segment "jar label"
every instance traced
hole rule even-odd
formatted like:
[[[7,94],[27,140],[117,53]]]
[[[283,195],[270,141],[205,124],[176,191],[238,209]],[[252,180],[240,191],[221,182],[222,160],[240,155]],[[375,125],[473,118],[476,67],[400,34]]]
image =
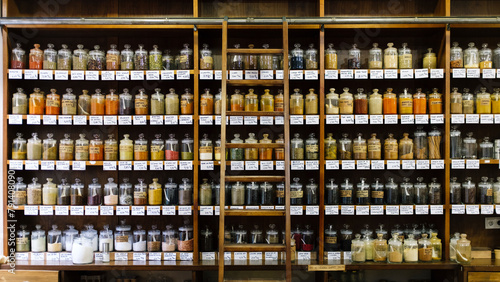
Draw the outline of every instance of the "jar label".
[[[65,108],[72,109],[76,109],[76,100],[63,100],[62,103],[62,107]]]
[[[318,145],[316,144],[312,144],[314,145],[306,145],[306,152],[310,153],[314,153],[319,151]]]
[[[386,153],[388,152],[392,153],[396,152],[397,154],[398,150],[398,146],[396,142],[396,144],[391,143],[387,143],[387,141],[384,145],[384,151],[385,149]]]
[[[116,243],[128,243],[129,239],[128,240],[129,236],[127,235],[120,235],[122,236],[115,235],[115,239]]]
[[[154,153],[161,152],[163,151],[164,145],[152,145],[151,148],[151,152]]]
[[[277,190],[276,193],[276,197],[279,198],[283,198],[285,193],[284,192],[283,190]]]
[[[212,153],[212,147],[210,146],[202,146],[199,148],[199,152],[202,153]]]
[[[89,147],[89,150],[90,154],[99,154],[101,150],[101,147],[97,146],[93,146]]]
[[[119,147],[120,153],[132,153],[133,149],[133,146],[129,145],[120,145]]]
[[[134,145],[134,152],[147,152],[147,145]]]
[[[136,99],[135,102],[135,108],[138,109],[138,108],[141,109],[147,109],[148,107],[148,101],[145,99]]]
[[[290,198],[303,198],[303,191],[291,191],[290,194]]]
[[[348,198],[352,197],[352,190],[341,190],[340,192],[340,196],[343,198]]]
[[[116,154],[118,150],[116,145],[109,145],[104,147],[104,152],[107,154]]]
[[[442,100],[438,99],[434,99],[430,100],[430,105],[442,105]],[[486,104],[489,105],[489,104],[490,103]]]
[[[330,244],[336,244],[337,242],[337,237],[330,236],[326,236],[325,241],[325,243]]]
[[[360,198],[368,198],[369,192],[368,194],[368,190],[358,190],[356,193],[357,197]]]
[[[381,144],[370,144],[372,145],[368,145],[368,151],[371,152],[380,152],[381,150]]]
[[[20,238],[16,238],[16,244],[28,244],[29,240],[28,237],[24,237]]]
[[[403,108],[411,108],[413,107],[413,103],[412,99],[408,98],[410,99],[404,99],[400,100],[400,107]]]
[[[353,147],[353,151],[355,154],[358,153],[366,153],[367,149],[366,145],[364,144],[360,145],[354,145]]]
[[[147,195],[147,193],[145,192],[141,192],[135,191],[134,194],[134,198],[137,199],[146,199]]]
[[[60,153],[64,154],[65,153],[69,153],[69,154],[73,153],[73,146],[71,145],[60,145],[59,147]]]
[[[493,190],[491,189],[487,189],[486,194],[486,196],[493,196]]]
[[[478,103],[482,106],[489,106],[491,102],[491,100],[489,99],[483,99],[485,98],[479,100],[480,103]]]
[[[372,191],[371,193],[371,197],[374,198],[379,199],[383,199],[384,195],[384,191]]]
[[[60,101],[58,100],[51,99],[47,99],[46,103],[46,107],[60,107]]]
[[[204,56],[202,57],[203,63],[208,64],[212,64],[213,62],[213,58],[210,56]]]

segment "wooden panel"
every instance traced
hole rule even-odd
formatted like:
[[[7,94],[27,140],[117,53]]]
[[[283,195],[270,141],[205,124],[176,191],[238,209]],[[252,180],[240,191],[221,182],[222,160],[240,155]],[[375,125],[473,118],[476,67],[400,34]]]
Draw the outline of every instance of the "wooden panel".
[[[294,0],[290,1],[284,0],[255,0],[251,1],[213,0],[199,0],[200,11],[199,16],[202,17],[222,17],[226,16],[231,17],[271,17],[292,16],[296,17],[319,16],[318,11],[318,0]]]
[[[500,9],[500,1],[477,0],[473,1],[465,0],[451,0],[451,16],[497,16]]]
[[[336,0],[332,1],[325,1],[325,16],[391,16],[395,17],[400,16],[433,16],[439,1],[437,0],[425,0],[403,1],[391,1],[369,0],[360,0],[356,1],[348,0]]]
[[[500,272],[469,272],[468,275],[468,282],[483,282],[500,281]]]
[[[51,282],[58,281],[59,271],[28,271],[26,270],[22,271],[16,270],[14,274],[10,273],[6,270],[0,270],[0,281],[19,282]]]

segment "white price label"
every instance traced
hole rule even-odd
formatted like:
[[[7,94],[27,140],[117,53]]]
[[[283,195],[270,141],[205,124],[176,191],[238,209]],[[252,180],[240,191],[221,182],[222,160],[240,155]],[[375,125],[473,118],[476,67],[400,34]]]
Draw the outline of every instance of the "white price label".
[[[478,215],[480,214],[479,205],[466,205],[466,213],[471,215]]]
[[[130,206],[116,206],[116,215],[119,216],[129,216],[130,214]]]
[[[117,168],[117,162],[115,161],[103,161],[103,170],[106,171],[115,171]]]
[[[372,205],[370,208],[370,214],[373,215],[383,215],[384,213],[384,206],[376,205]]]
[[[387,124],[398,124],[398,116],[396,115],[384,115],[384,123]]]
[[[213,80],[214,76],[214,74],[213,70],[200,70],[200,76],[199,74],[200,80]]]
[[[205,216],[212,216],[213,214],[213,206],[200,206],[200,215]]]
[[[480,69],[467,69],[466,72],[467,74],[467,78],[480,78]]]
[[[60,70],[56,70],[55,73],[55,80],[68,80],[69,75],[69,71]]]
[[[230,125],[243,125],[243,116],[231,116],[230,119]]]
[[[246,70],[245,73],[245,79],[248,80],[258,80],[259,78],[259,72],[255,70]]]
[[[215,252],[202,252],[202,260],[215,260]]]
[[[27,115],[27,124],[30,125],[40,125],[41,123],[41,119],[40,115]]]
[[[231,260],[232,258],[232,253],[230,252],[224,252],[224,260]]]
[[[160,206],[147,206],[147,215],[150,216],[150,215],[155,216],[159,216],[161,213],[160,209],[161,210]]]
[[[355,210],[354,205],[343,205],[339,206],[341,207],[341,215],[354,215]]]
[[[84,71],[77,71],[73,70],[72,72],[71,70],[71,80],[84,80]]]
[[[382,115],[370,115],[370,124],[383,124],[384,122],[384,116]]]
[[[278,259],[278,252],[265,252],[265,261],[277,261]]]
[[[431,79],[443,79],[444,77],[444,69],[431,69],[430,76]]]
[[[20,79],[24,78],[22,76],[23,70],[21,69],[9,69],[8,72],[8,78],[11,79]]]
[[[134,216],[144,216],[145,214],[145,206],[132,206],[132,210],[131,215]]]
[[[298,160],[292,160],[291,163],[291,170],[304,170],[304,161]]]
[[[249,252],[249,257],[250,261],[261,261],[262,259],[262,252]]]
[[[104,125],[117,125],[117,116],[104,116]]]
[[[496,214],[500,214],[500,205],[495,205],[495,212]]]
[[[480,120],[479,114],[467,114],[466,117],[466,123],[469,124],[478,124]]]
[[[60,253],[60,260],[63,261],[72,261],[72,253],[66,253],[62,252],[64,253]]]
[[[118,169],[121,171],[128,171],[132,170],[132,162],[130,161],[119,161]]]
[[[40,80],[53,80],[53,71],[51,70],[40,70],[40,77],[39,75]]]
[[[285,162],[283,161],[276,161],[276,170],[285,170]]]
[[[164,123],[164,117],[160,115],[151,115],[150,118],[150,125],[163,125]],[[169,115],[169,116],[165,116],[165,124],[170,125],[176,125],[177,123],[177,116],[173,115]],[[168,117],[168,119],[166,118]]]
[[[24,215],[38,215],[38,206],[25,206],[24,209]]]
[[[444,122],[444,115],[440,114],[434,114],[430,115],[430,123],[433,124],[443,124]]]
[[[166,171],[170,171],[174,170],[174,171],[178,169],[178,162],[176,161],[165,161],[164,164],[164,168]]]
[[[50,216],[54,214],[53,206],[40,206],[40,215],[48,215]]]
[[[342,170],[354,170],[355,168],[355,161],[353,160],[343,160],[342,163]]]
[[[290,124],[293,125],[302,125],[304,121],[304,117],[301,115],[291,115],[290,118]]]
[[[465,169],[465,160],[459,159],[452,159],[451,162],[451,168],[454,169]]]
[[[341,115],[341,124],[354,124],[355,120],[354,117],[354,115]]]
[[[383,71],[384,70],[370,70],[370,79],[382,79],[384,78]]]
[[[274,120],[272,116],[261,116],[260,119],[260,124],[263,125],[273,125],[273,120]]]
[[[215,76],[215,80],[222,80],[222,70],[215,70],[214,72]]]
[[[12,170],[22,170],[23,168],[23,161],[21,160],[22,161],[16,160],[10,160],[9,163],[9,169]]]
[[[234,171],[240,171],[244,170],[244,161],[231,161],[230,166],[231,166],[231,170]]]
[[[128,253],[124,252],[126,253],[115,252],[115,258],[114,256],[115,261],[128,261]]]
[[[427,215],[429,212],[429,206],[427,205],[416,205],[415,208],[415,214],[418,215]]]
[[[328,260],[339,261],[341,260],[341,252],[327,252],[327,258]]]
[[[429,76],[429,70],[427,69],[416,69],[415,72],[415,78],[418,79],[428,78]]]
[[[144,80],[144,71],[130,71],[131,76],[131,80]]]
[[[298,261],[299,260],[311,260],[311,252],[297,252]]]
[[[181,215],[191,215],[192,213],[192,207],[190,206],[179,206],[178,209],[178,214]]]
[[[429,116],[427,115],[415,115],[415,124],[428,124],[429,122]]]
[[[212,161],[202,161],[200,162],[201,168],[201,170],[214,170],[214,162]]]
[[[37,80],[38,78],[38,70],[31,70],[25,69],[24,72],[24,76],[25,80]]]
[[[23,116],[21,115],[9,115],[9,125],[22,125],[23,123]]]
[[[258,124],[257,117],[258,116],[245,116],[244,119],[244,125],[256,125]]]
[[[282,116],[276,116],[275,119],[275,125],[283,125],[284,123],[284,117]]]
[[[53,161],[41,161],[41,170],[54,170],[55,168],[55,162]]]
[[[305,80],[318,80],[319,74],[318,75],[318,70],[305,70]]]
[[[247,260],[247,252],[234,252],[234,260]]]
[[[465,115],[461,114],[452,114],[451,117],[451,123],[454,124],[461,124],[465,123]]]
[[[397,170],[401,169],[400,166],[400,161],[398,160],[387,160],[387,169],[390,170]]]
[[[260,206],[261,210],[274,210],[274,206]]]
[[[290,206],[290,214],[293,215],[303,215],[303,207],[301,206]]]
[[[101,206],[100,209],[100,215],[103,216],[113,216],[114,214],[114,207],[112,206]]]
[[[56,125],[57,123],[57,116],[55,115],[44,115],[43,118],[43,124],[46,125]]]
[[[496,71],[495,69],[483,69],[482,72],[483,72],[482,74],[482,78],[485,79],[495,79]]]
[[[470,160],[466,160],[466,169],[479,169],[480,167],[480,161],[476,159],[468,159]]]
[[[354,77],[354,71],[351,69],[341,69],[340,72],[340,78],[343,79],[353,79]]]
[[[387,79],[397,79],[398,77],[398,71],[395,69],[385,69],[384,72],[384,78]]]
[[[401,69],[400,72],[400,78],[403,79],[413,79],[413,75],[414,73],[413,69]],[[416,74],[415,75],[416,77]]]
[[[173,80],[175,79],[175,75],[173,74],[176,73],[172,70],[162,70],[161,73],[161,80]]]
[[[245,170],[250,171],[255,171],[259,169],[259,162],[257,161],[246,161],[245,164]]]
[[[58,124],[61,125],[72,125],[72,116],[64,115],[60,115],[58,118]]]
[[[69,207],[67,206],[57,206],[59,205],[55,206],[55,215],[58,216],[65,216],[69,215]]]
[[[369,120],[368,115],[355,115],[355,123],[358,124],[368,124],[369,122]]]
[[[368,160],[358,160],[359,161],[356,161],[358,171],[359,170],[370,170],[370,161]]]
[[[163,165],[164,165],[163,161],[150,161],[150,170],[154,171],[163,170]],[[175,162],[176,164],[177,167],[177,162]]]
[[[340,122],[339,115],[327,115],[326,118],[326,124],[340,124]]]
[[[325,215],[338,215],[339,213],[339,206],[337,205],[325,205]]]
[[[152,252],[148,253],[148,260],[151,261],[161,261],[162,259],[162,253],[160,252]]]
[[[103,116],[89,116],[90,120],[89,124],[92,125],[103,125]]]
[[[179,161],[179,170],[192,170],[192,161]]]
[[[306,115],[306,124],[309,125],[318,125],[319,123],[319,115]]]
[[[492,124],[494,123],[494,119],[492,114],[482,114],[480,117],[480,123],[483,124]]]
[[[176,207],[174,206],[162,206],[162,215],[176,215]]]
[[[355,70],[355,73],[354,78],[357,79],[368,79],[368,70]]]
[[[86,125],[87,123],[87,116],[81,115],[76,115],[78,116],[74,116],[74,119],[73,124],[76,125]]]
[[[25,161],[25,170],[39,170],[39,161]]]
[[[116,80],[119,81],[128,81],[130,78],[130,72],[128,71],[116,71]]]
[[[325,70],[325,79],[330,80],[337,80],[338,78],[338,70]]]
[[[319,215],[319,206],[306,206],[306,215]]]
[[[370,207],[368,206],[356,206],[356,215],[369,215],[370,213]]]
[[[402,160],[402,168],[405,170],[414,170],[415,168],[415,160]]]
[[[371,169],[374,170],[383,170],[385,169],[385,165],[383,160],[372,160],[371,163]]]
[[[261,70],[260,73],[260,79],[265,80],[272,80],[274,78],[274,74],[273,70]]]
[[[164,260],[167,261],[175,261],[177,260],[177,256],[176,253],[164,253]]]
[[[414,117],[416,116],[412,115],[401,115],[401,124],[414,124]]]
[[[190,71],[188,70],[177,70],[177,80],[189,80],[190,78]]]
[[[492,205],[481,205],[481,214],[488,215],[492,215],[494,212],[494,206]]]
[[[146,116],[142,115],[140,116],[133,116],[133,125],[145,125],[147,124],[147,120]]]
[[[289,75],[290,80],[303,80],[303,76],[304,74],[302,70],[290,70]]]
[[[45,253],[31,253],[31,260],[34,261],[44,261],[45,259]]]
[[[416,169],[419,170],[425,170],[430,169],[430,164],[429,160],[416,160]]]
[[[179,118],[179,124],[182,125],[191,125],[193,124],[193,120],[191,115],[181,115]]]
[[[403,215],[413,215],[413,205],[401,205],[400,208],[400,214]]]
[[[273,170],[274,168],[273,161],[260,161],[260,170]]]
[[[239,70],[233,70],[229,71],[229,74],[230,80],[242,80],[243,78],[243,71]]]
[[[99,72],[97,71],[86,71],[85,74],[85,79],[88,80],[96,81],[99,80]]]
[[[71,206],[70,211],[70,215],[73,216],[83,216],[84,214],[84,206]]]
[[[399,206],[387,205],[386,208],[386,215],[399,215]]]
[[[85,206],[85,215],[88,216],[95,216],[99,215],[99,206]]]
[[[466,78],[466,70],[463,68],[459,68],[461,69],[453,69],[453,78]]]
[[[110,81],[115,80],[115,72],[113,71],[101,71],[101,79],[104,81]]]
[[[319,170],[319,161],[317,160],[309,160],[305,161],[306,167],[305,165],[306,170]]]
[[[160,80],[160,71],[146,71],[146,80]]]
[[[147,161],[135,161],[134,164],[134,170],[137,171],[143,171],[147,170]]]
[[[58,253],[47,253],[46,256],[46,260],[49,261],[59,261],[60,259],[60,254]]]
[[[439,170],[444,169],[444,160],[431,160],[431,169],[437,169]]]

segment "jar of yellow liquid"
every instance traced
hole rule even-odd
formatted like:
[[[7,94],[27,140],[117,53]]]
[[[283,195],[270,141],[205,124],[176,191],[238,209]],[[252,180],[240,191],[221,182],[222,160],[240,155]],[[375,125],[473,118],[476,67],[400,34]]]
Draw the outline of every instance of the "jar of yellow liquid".
[[[249,89],[248,92],[249,90],[248,94],[245,95],[245,111],[258,111],[259,102],[258,100],[258,96],[254,93],[254,89]]]
[[[265,88],[264,93],[261,97],[261,101],[260,102],[261,106],[261,110],[264,112],[273,112],[274,110],[274,96],[270,94],[270,90]]]
[[[496,88],[495,87],[494,92],[491,96],[491,102],[492,110],[492,114],[500,114],[500,88]]]
[[[490,93],[487,93],[485,87],[481,87],[479,92],[476,97],[476,113],[479,114],[491,114],[491,98]]]
[[[413,112],[413,98],[412,94],[408,93],[408,88],[405,88],[403,92],[399,96],[399,114],[412,114]]]
[[[436,54],[432,52],[432,48],[428,48],[428,53],[425,54],[423,60],[423,68],[434,69],[437,67],[437,61]]]

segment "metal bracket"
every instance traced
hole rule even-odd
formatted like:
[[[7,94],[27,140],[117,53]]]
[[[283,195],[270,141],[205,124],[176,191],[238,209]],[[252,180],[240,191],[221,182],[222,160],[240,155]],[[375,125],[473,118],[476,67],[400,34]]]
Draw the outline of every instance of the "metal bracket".
[[[197,25],[194,25],[193,28],[195,32],[198,31]]]
[[[446,25],[446,30],[449,31],[450,31],[450,25],[448,22]]]
[[[324,24],[321,24],[320,31],[323,32],[324,32]]]

